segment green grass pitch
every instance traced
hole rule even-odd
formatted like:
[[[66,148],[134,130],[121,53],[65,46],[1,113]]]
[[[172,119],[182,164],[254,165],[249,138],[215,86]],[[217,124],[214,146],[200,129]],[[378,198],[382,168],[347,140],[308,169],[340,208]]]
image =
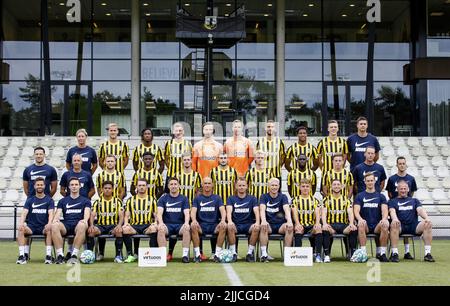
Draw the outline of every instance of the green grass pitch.
[[[65,265],[43,265],[44,246],[42,241],[33,242],[31,257],[31,262],[25,265],[15,265],[18,250],[15,242],[1,241],[0,246],[0,285],[155,285],[184,285],[189,286],[220,285],[227,286],[232,285],[228,277],[223,264],[209,262],[183,264],[180,259],[181,243],[176,244],[175,259],[164,268],[139,268],[137,263],[127,264],[117,264],[113,262],[113,242],[108,240],[105,261],[95,263],[91,265],[82,265],[79,276],[80,282],[71,283],[67,281],[67,275],[71,268]],[[380,263],[380,270],[370,270],[377,268],[369,265],[346,262],[341,258],[340,242],[335,240],[332,256],[332,264],[316,264],[312,267],[285,267],[280,259],[280,251],[278,242],[270,242],[270,250],[271,256],[278,257],[274,262],[266,263],[247,263],[242,260],[230,265],[244,285],[395,285],[450,285],[450,240],[434,240],[432,253],[437,262],[433,263],[423,262],[419,257],[421,244],[416,239],[416,261],[402,261],[398,264],[392,263]],[[373,275],[379,275],[380,282],[370,282],[366,279],[368,274]],[[240,251],[240,256],[245,257],[246,247],[244,240],[239,243]],[[205,249],[209,255],[209,241],[204,241]],[[147,246],[147,241],[142,241],[140,246]],[[399,248],[402,259],[403,248],[401,244]]]

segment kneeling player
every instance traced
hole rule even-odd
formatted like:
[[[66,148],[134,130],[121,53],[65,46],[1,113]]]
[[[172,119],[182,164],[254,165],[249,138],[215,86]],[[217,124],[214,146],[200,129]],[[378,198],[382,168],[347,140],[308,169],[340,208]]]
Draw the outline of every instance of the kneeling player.
[[[269,193],[263,194],[261,197],[259,202],[261,218],[260,245],[261,243],[261,262],[268,262],[267,246],[269,237],[268,237],[271,233],[284,235],[284,244],[287,248],[292,245],[293,233],[293,225],[291,217],[291,212],[289,202],[287,196],[279,192],[280,184],[278,178],[272,178],[269,182]]]
[[[46,243],[46,255],[44,263],[49,264],[53,263],[52,254],[52,237],[51,230],[54,213],[54,202],[51,197],[44,193],[45,187],[45,180],[42,178],[37,178],[34,182],[34,187],[36,194],[27,198],[23,209],[18,228],[18,235],[17,239],[19,247],[19,256],[16,263],[19,264],[26,264],[30,254],[25,250],[26,246],[26,236],[33,235],[46,235],[45,245]]]
[[[398,242],[400,234],[423,235],[425,254],[424,261],[433,262],[435,261],[431,254],[432,230],[432,224],[425,210],[422,206],[419,200],[408,196],[409,188],[408,184],[405,180],[400,180],[397,185],[398,193],[399,193],[397,198],[392,199],[388,202],[390,215],[392,219],[391,228],[391,236],[392,252],[390,260],[393,262],[399,262],[398,249]],[[418,215],[424,220],[419,223],[418,219]]]
[[[233,260],[237,260],[236,243],[236,234],[241,234],[250,235],[249,240],[248,251],[246,257],[246,262],[254,262],[255,260],[254,252],[256,243],[257,242],[260,230],[260,213],[257,198],[247,193],[247,181],[243,178],[238,178],[236,185],[237,195],[228,197],[226,209],[227,211],[228,231],[227,235],[230,249],[233,253]]]
[[[127,253],[126,263],[130,263],[136,261],[138,256],[138,249],[135,243],[134,257],[132,251],[132,243],[131,236],[136,234],[141,235],[150,235],[149,247],[157,247],[157,242],[156,238],[157,228],[154,216],[156,209],[156,199],[147,194],[147,180],[144,178],[139,178],[137,182],[137,194],[127,200],[123,230],[123,235]]]
[[[332,236],[336,234],[343,234],[348,236],[350,249],[350,257],[355,251],[357,243],[357,228],[354,224],[353,208],[349,199],[341,194],[342,184],[338,179],[332,180],[331,189],[331,193],[324,200],[322,211],[323,235],[323,244],[325,256],[324,259],[325,264],[330,262],[331,244],[331,239],[330,235]]]
[[[88,249],[93,250],[94,246],[94,237],[102,235],[112,235],[116,238],[115,242],[116,254],[114,261],[117,263],[123,263],[122,252],[123,241],[122,234],[122,226],[124,217],[123,210],[123,204],[121,200],[116,197],[113,197],[113,190],[114,186],[112,181],[104,181],[102,184],[102,195],[93,203],[90,221],[90,226],[88,230]],[[93,223],[97,217],[97,224]]]
[[[166,247],[167,244],[166,237],[173,235],[180,235],[183,237],[182,246],[183,250],[182,259],[182,263],[189,263],[189,259],[190,231],[190,227],[189,223],[190,219],[189,203],[188,198],[180,194],[180,186],[178,178],[168,178],[168,187],[170,192],[165,194],[159,199],[157,204],[158,208],[158,243],[159,247]]]
[[[220,262],[219,257],[224,241],[227,227],[226,220],[226,211],[221,198],[217,195],[213,194],[213,185],[211,177],[204,177],[202,184],[202,194],[194,198],[191,213],[192,222],[191,223],[191,230],[194,249],[194,262],[202,262],[200,251],[200,235],[217,235],[217,240],[214,258],[214,262]]]
[[[300,195],[292,200],[292,214],[294,222],[294,244],[297,248],[302,246],[302,239],[304,234],[311,234],[313,239],[311,239],[311,246],[313,246],[312,242],[314,242],[315,254],[315,262],[322,262],[321,256],[323,239],[322,238],[322,228],[320,223],[321,217],[321,203],[314,197],[310,194],[311,186],[311,181],[307,179],[302,179],[300,182]]]

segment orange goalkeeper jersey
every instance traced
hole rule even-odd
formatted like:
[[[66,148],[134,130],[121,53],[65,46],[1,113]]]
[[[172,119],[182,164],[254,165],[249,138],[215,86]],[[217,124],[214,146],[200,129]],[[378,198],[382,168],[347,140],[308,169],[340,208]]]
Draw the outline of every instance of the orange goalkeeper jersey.
[[[228,156],[228,165],[235,169],[240,177],[244,177],[246,172],[248,171],[249,167],[252,162],[254,158],[253,153],[252,143],[249,139],[242,136],[240,136],[236,139],[233,137],[229,138],[225,143],[224,150]]]
[[[223,150],[223,145],[215,140],[209,141],[201,140],[194,145],[193,152],[193,165],[192,163],[193,170],[198,172],[203,179],[209,175],[212,169],[218,166],[218,158],[220,154]]]

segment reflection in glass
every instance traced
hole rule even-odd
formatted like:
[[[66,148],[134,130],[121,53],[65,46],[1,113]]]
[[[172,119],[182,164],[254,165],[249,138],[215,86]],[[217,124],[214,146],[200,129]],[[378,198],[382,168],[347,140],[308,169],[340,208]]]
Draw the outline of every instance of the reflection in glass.
[[[365,81],[366,79],[367,67],[367,63],[364,61],[336,61],[336,74],[334,77],[332,74],[332,68],[331,66],[333,62],[329,61],[324,61],[324,79],[327,80],[348,81]]]
[[[285,67],[285,77],[286,81],[322,81],[322,65],[321,61],[287,61]]]
[[[131,80],[131,64],[130,60],[114,60],[116,61],[108,60],[98,60],[93,62],[94,80]]]
[[[163,60],[155,61],[142,60],[141,63],[141,78],[144,82],[144,80],[179,80],[179,61],[167,61]]]
[[[41,72],[40,69],[40,60],[5,60],[4,62],[8,63],[10,71],[9,72],[9,80],[25,80],[29,78],[29,74],[39,78]]]
[[[51,80],[53,81],[68,80],[72,81],[81,80],[91,80],[91,61],[87,60],[83,61],[69,60],[50,60],[50,70]],[[42,66],[42,72],[44,69]]]
[[[434,80],[432,81],[428,81],[428,90],[429,120],[428,118],[429,126],[429,136],[450,136],[450,81],[446,80]]]
[[[274,80],[275,76],[274,74],[275,66],[275,61],[237,61],[237,74],[238,80],[256,80],[267,81]]]

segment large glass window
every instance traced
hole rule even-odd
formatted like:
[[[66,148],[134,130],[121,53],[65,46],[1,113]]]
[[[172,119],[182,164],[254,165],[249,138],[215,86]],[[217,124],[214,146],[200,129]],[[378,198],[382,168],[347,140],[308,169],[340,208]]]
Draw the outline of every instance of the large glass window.
[[[446,80],[442,80],[440,81],[428,81],[428,95],[429,117],[429,136],[450,136],[450,81]]]

